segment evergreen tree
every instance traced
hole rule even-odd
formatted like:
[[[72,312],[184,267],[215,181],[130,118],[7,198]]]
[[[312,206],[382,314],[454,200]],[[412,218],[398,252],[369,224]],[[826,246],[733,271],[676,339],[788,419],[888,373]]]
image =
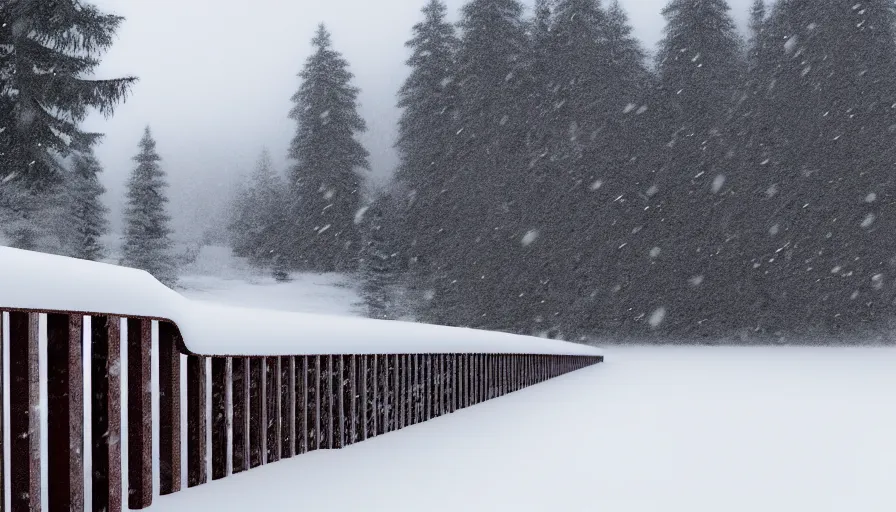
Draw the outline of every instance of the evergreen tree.
[[[322,24],[312,42],[314,50],[300,75],[303,80],[300,90],[293,98],[295,105],[290,115],[298,124],[298,132],[292,143],[289,156],[296,162],[290,176],[291,196],[294,206],[292,214],[296,229],[293,239],[292,261],[302,268],[321,272],[349,270],[355,268],[361,240],[354,224],[354,218],[361,205],[359,171],[369,169],[368,153],[355,137],[367,129],[357,110],[358,89],[351,84],[353,76],[348,70],[348,63],[333,49],[329,33]]]
[[[74,156],[71,175],[67,181],[68,199],[67,218],[71,226],[71,233],[67,241],[67,253],[74,257],[87,260],[98,261],[103,258],[105,251],[101,239],[108,231],[108,224],[106,217],[108,210],[101,202],[101,197],[106,191],[97,176],[103,171],[92,150],[88,149]]]
[[[446,19],[446,8],[440,0],[431,0],[423,9],[424,20],[414,26],[412,39],[405,44],[413,52],[407,63],[412,72],[399,92],[398,106],[402,109],[397,146],[400,158],[395,180],[405,199],[402,217],[405,226],[399,242],[404,256],[412,261],[414,285],[419,291],[432,287],[430,276],[439,273],[444,215],[451,207],[442,194],[453,172],[452,145],[455,134],[456,84],[453,78],[454,59],[457,43],[453,27]]]
[[[125,214],[125,233],[121,265],[147,271],[168,287],[175,285],[177,280],[175,265],[172,254],[171,230],[169,226],[170,218],[166,211],[168,200],[166,194],[167,183],[166,176],[159,163],[161,159],[156,150],[156,143],[147,127],[139,145],[141,151],[134,159],[137,164],[128,182],[127,203]]]
[[[396,250],[398,230],[392,222],[396,217],[397,204],[391,195],[380,192],[374,200],[364,211],[363,215],[359,216],[358,223],[364,238],[363,248],[360,261],[360,270],[362,285],[362,293],[370,317],[378,319],[396,319],[398,310],[396,298],[396,293],[400,278],[399,254]]]
[[[288,203],[283,182],[274,169],[270,154],[266,149],[262,153],[248,184],[240,193],[231,210],[232,217],[229,227],[231,243],[235,254],[249,259],[254,265],[272,268],[279,281],[288,279],[286,255],[288,251],[286,227],[288,222],[287,208]]]
[[[4,229],[17,247],[39,249],[38,240],[54,229],[45,221],[53,216],[41,212],[42,206],[63,182],[65,171],[63,161],[74,149],[94,145],[100,134],[83,132],[78,126],[93,108],[108,116],[111,115],[116,104],[123,100],[135,79],[89,80],[99,64],[99,56],[110,47],[122,18],[102,13],[95,7],[78,0],[62,0],[51,2],[23,0],[8,0],[0,4],[0,179],[4,184],[2,194],[7,216],[17,220]]]
[[[528,230],[520,226],[521,199],[525,192],[527,117],[525,99],[527,40],[521,5],[514,0],[474,0],[464,7],[460,26],[463,33],[457,54],[458,118],[453,144],[455,169],[445,187],[443,200],[453,208],[444,214],[443,268],[434,287],[434,299],[427,304],[429,319],[436,322],[505,330],[513,328],[520,318],[519,304],[523,301],[514,263],[522,254],[523,240]]]
[[[730,297],[723,261],[735,250],[725,233],[733,199],[729,181],[736,168],[731,158],[731,145],[724,135],[743,76],[742,47],[725,0],[672,0],[663,11],[668,23],[658,54],[658,84],[662,111],[660,121],[665,136],[662,163],[651,189],[654,193],[644,238],[657,246],[649,251],[656,256],[657,265],[645,282],[647,289],[642,295],[650,299],[642,313],[645,326],[664,334],[688,335],[726,330],[724,311],[730,310],[725,298]],[[649,321],[661,317],[663,322]],[[653,314],[662,310],[666,315]]]

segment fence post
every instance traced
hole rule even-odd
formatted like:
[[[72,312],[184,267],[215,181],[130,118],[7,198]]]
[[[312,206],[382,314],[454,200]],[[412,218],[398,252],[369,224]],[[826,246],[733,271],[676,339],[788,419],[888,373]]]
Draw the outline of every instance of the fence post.
[[[48,439],[48,509],[52,511],[59,510],[83,510],[83,461],[81,448],[83,444],[83,376],[82,371],[83,316],[48,314],[47,319],[47,376],[48,402],[47,407]],[[0,313],[0,340],[2,340],[2,313]],[[0,430],[0,456],[2,456],[2,430]],[[0,396],[2,396],[2,383],[0,383]],[[0,483],[4,482],[0,470]],[[0,491],[0,501],[4,497]]]
[[[120,343],[120,321],[119,317],[97,316],[92,318],[91,390],[92,420],[92,510],[100,512],[119,512],[121,508],[121,430],[120,426],[121,416],[120,402],[121,398],[120,378],[121,370]]]
[[[296,383],[295,376],[296,366],[294,357],[280,357],[281,370],[280,377],[280,404],[281,444],[280,453],[281,459],[291,458],[295,454],[296,416],[295,412],[296,402]]]
[[[263,358],[259,357],[251,357],[249,361],[249,412],[248,416],[249,426],[249,469],[262,465],[264,461],[265,421],[264,417],[265,413],[263,389],[264,385]]]
[[[152,447],[152,424],[151,349],[151,321],[129,318],[127,322],[128,358],[128,505],[130,509],[141,509],[149,507],[152,503],[152,478],[153,474]],[[80,361],[77,362],[77,371],[80,371]],[[78,343],[80,349],[80,328]],[[76,357],[80,357],[79,349]],[[70,389],[70,394],[76,390]],[[71,315],[72,320],[77,316]],[[79,482],[82,475],[78,475]]]
[[[207,483],[207,445],[206,436],[207,432],[206,407],[207,403],[206,392],[207,377],[206,366],[206,358],[193,355],[188,355],[187,360],[187,406],[188,422],[187,426],[188,444],[188,487],[193,487]]]
[[[280,419],[281,419],[280,380],[281,373],[280,368],[281,357],[266,357],[265,362],[265,384],[264,388],[265,416],[265,431],[266,463],[280,461],[281,437],[282,433]]]
[[[227,433],[229,429],[228,420],[227,388],[228,378],[228,358],[216,357],[211,359],[211,378],[212,382],[211,401],[211,413],[212,423],[211,427],[212,439],[211,457],[212,461],[212,480],[218,480],[227,477]]]
[[[159,327],[160,433],[159,441],[160,449],[160,495],[166,495],[177,492],[181,489],[181,395],[179,335],[175,326],[166,322],[160,322]]]
[[[295,360],[296,368],[296,394],[295,421],[296,423],[295,430],[296,441],[295,454],[303,454],[309,452],[308,443],[309,417],[310,412],[308,390],[309,358],[306,356],[300,356]]]
[[[12,512],[41,511],[41,493],[39,391],[38,330],[39,315],[17,312],[10,312],[9,339],[10,423],[10,498]]]
[[[244,357],[233,357],[231,366],[232,378],[232,438],[231,442],[232,450],[232,472],[236,474],[248,470],[250,458],[249,454],[250,434],[248,423],[249,399],[248,389],[249,385],[249,359]]]

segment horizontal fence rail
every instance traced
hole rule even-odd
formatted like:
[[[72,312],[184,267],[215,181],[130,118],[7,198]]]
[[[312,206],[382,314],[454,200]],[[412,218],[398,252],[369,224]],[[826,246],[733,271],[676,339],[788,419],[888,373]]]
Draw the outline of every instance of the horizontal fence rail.
[[[0,389],[3,413],[0,417],[0,508],[19,512],[87,510],[108,512],[149,507],[155,498],[319,449],[338,449],[450,413],[604,361],[598,351],[564,346],[556,353],[517,353],[502,344],[481,343],[484,348],[502,349],[479,352],[469,350],[469,344],[433,345],[432,353],[309,353],[307,346],[297,348],[298,355],[245,355],[196,353],[185,342],[180,325],[153,315],[98,314],[79,309],[23,307],[7,289],[0,289]],[[12,273],[3,274],[3,251],[0,247],[0,287],[9,285]],[[440,335],[475,336],[474,331],[442,330]],[[239,322],[237,318],[221,316],[218,323]],[[308,331],[295,330],[292,335],[301,340]],[[428,348],[427,339],[420,339],[417,345]],[[243,340],[251,348],[254,339]]]

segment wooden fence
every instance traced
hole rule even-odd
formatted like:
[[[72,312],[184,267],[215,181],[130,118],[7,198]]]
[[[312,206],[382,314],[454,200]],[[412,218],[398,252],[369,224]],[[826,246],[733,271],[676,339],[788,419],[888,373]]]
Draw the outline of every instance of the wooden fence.
[[[10,424],[4,425],[0,414],[0,443],[9,442],[9,459],[3,457],[5,448],[0,444],[0,508],[8,501],[2,494],[8,485],[12,512],[85,510],[117,512],[125,505],[132,509],[144,509],[152,503],[154,470],[158,475],[161,496],[180,491],[185,479],[188,488],[318,449],[337,449],[465,408],[603,361],[597,353],[570,355],[535,353],[416,353],[237,356],[191,353],[176,324],[154,317],[127,317],[77,312],[44,311],[0,304],[0,340],[8,352],[9,367],[4,371],[0,356],[0,376],[8,375],[9,388],[0,394]],[[46,414],[47,440],[42,446],[40,414]],[[89,452],[90,474],[85,478],[83,448]],[[46,461],[47,482],[41,483],[41,459]],[[153,402],[158,404],[158,423],[153,424]],[[153,436],[157,434],[158,456],[153,458]],[[46,387],[47,404],[40,403],[42,385]],[[42,489],[46,488],[48,500],[41,504]],[[127,453],[122,454],[122,435],[127,442]],[[45,343],[45,361],[41,361],[41,342]],[[186,443],[186,457],[182,457],[182,442]],[[128,406],[122,415],[123,396]]]

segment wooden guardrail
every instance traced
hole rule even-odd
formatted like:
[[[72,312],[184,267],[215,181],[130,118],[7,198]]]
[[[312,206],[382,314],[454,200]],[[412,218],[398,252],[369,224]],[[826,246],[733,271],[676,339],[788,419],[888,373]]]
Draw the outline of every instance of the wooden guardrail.
[[[10,425],[5,429],[0,415],[0,443],[9,442],[9,459],[0,445],[0,494],[9,485],[8,502],[12,512],[89,510],[111,512],[148,507],[154,499],[154,473],[162,496],[227,476],[318,449],[337,449],[462,409],[604,360],[596,349],[561,342],[459,329],[225,308],[192,303],[138,271],[0,248],[0,337],[6,357],[0,357],[0,376],[8,375],[9,393],[0,393]],[[47,482],[41,484],[42,461],[46,464]],[[183,332],[194,335],[198,345],[191,345]],[[41,428],[46,428],[47,440],[40,439]],[[40,402],[43,385],[48,401]],[[185,433],[186,457],[181,456]],[[153,437],[159,447],[154,458]]]

